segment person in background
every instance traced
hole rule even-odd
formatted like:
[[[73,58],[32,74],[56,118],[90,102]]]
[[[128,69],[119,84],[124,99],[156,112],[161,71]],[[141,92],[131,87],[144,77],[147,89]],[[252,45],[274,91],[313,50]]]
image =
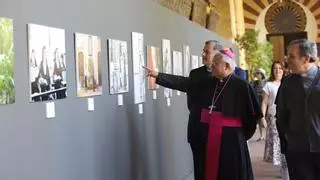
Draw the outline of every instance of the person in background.
[[[254,77],[257,79],[253,81],[252,84],[253,87],[257,96],[259,104],[261,107],[262,99],[263,87],[265,86],[266,82],[266,73],[264,69],[260,68],[254,72]],[[265,129],[266,125],[264,121],[261,120],[258,124],[259,129],[259,133],[260,137],[257,139],[258,141],[266,139],[265,138]]]
[[[277,129],[276,128],[276,109],[275,100],[277,95],[278,89],[281,83],[282,78],[284,74],[284,67],[282,62],[278,61],[273,61],[271,68],[271,73],[270,77],[263,88],[262,93],[262,102],[261,107],[264,118],[262,118],[263,124],[267,124],[266,129],[265,149],[263,159],[265,162],[269,162],[275,164],[273,165],[281,166],[281,172],[283,180],[289,180],[288,168],[286,163],[285,156],[281,154],[280,147],[280,141]]]

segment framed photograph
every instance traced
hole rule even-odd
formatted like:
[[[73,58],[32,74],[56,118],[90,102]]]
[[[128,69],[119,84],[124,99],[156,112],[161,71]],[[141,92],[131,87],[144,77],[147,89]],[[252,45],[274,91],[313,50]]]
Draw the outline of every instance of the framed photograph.
[[[127,42],[113,39],[109,39],[108,42],[108,48],[109,56],[108,54],[109,62],[109,88],[110,94],[117,94],[129,92],[129,88],[128,67],[128,57]]]
[[[30,98],[31,102],[45,101],[58,99],[62,99],[67,97],[67,84],[66,73],[67,69],[66,65],[65,46],[65,31],[62,29],[56,28],[40,25],[32,24],[28,24],[28,45],[29,67]]]
[[[162,48],[163,66],[163,72],[165,73],[172,74],[172,66],[171,53],[170,40],[164,39],[162,39]],[[167,99],[171,97],[172,97],[172,89],[166,88],[164,90],[164,97]]]
[[[150,70],[151,69],[155,70],[159,72],[160,70],[160,62],[161,64],[160,57],[160,49],[152,46],[148,46],[147,49],[147,55],[148,59],[147,62],[147,66]],[[156,84],[156,79],[152,77],[148,77],[148,89],[154,89],[159,88],[159,85]]]
[[[172,73],[172,64],[171,55],[170,44],[170,40],[164,39],[162,41],[162,49],[163,65],[163,72],[166,73]]]
[[[184,76],[189,76],[189,74],[191,69],[190,56],[191,58],[190,51],[190,47],[188,45],[184,45],[183,47],[184,55]]]
[[[102,95],[102,73],[101,69],[102,65],[101,54],[101,40],[99,37],[91,35],[79,33],[75,33],[75,46],[76,68],[77,90],[77,97],[86,97],[98,95]]]
[[[194,69],[199,67],[199,57],[195,55],[192,55],[191,60],[191,69]]]
[[[173,51],[173,73],[174,75],[178,75],[183,76],[183,64],[182,53],[178,51]]]
[[[145,75],[144,71],[143,66],[145,66],[144,47],[144,38],[143,34],[135,32],[132,32],[132,51],[133,63],[134,83],[134,100],[135,104],[139,104],[140,103],[145,102],[145,95],[146,91],[145,82]]]
[[[199,56],[198,60],[199,64],[198,67],[204,66],[203,65],[203,57],[201,56]]]
[[[14,75],[14,53],[13,32],[13,20],[8,18],[0,17],[0,104],[10,104],[15,102],[15,96]]]

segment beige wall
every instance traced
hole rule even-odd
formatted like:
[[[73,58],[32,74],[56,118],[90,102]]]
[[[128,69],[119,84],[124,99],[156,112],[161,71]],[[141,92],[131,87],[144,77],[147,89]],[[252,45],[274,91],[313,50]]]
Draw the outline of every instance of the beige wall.
[[[225,0],[219,0],[221,1],[216,1],[216,7],[215,9],[218,13],[220,15],[218,23],[216,27],[216,30],[218,34],[224,37],[229,40],[233,40],[233,36],[231,28],[231,12],[230,8],[229,1]]]
[[[238,35],[240,35],[244,34],[245,30],[244,18],[243,5],[243,0],[229,0],[230,10],[231,29],[232,31],[232,42],[234,42],[234,38]],[[242,68],[246,69],[245,54],[244,50],[240,51],[239,63],[238,65]]]

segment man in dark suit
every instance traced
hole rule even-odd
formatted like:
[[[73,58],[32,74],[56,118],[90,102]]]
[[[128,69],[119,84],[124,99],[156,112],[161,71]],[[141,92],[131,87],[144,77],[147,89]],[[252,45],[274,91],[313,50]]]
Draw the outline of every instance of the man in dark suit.
[[[287,61],[288,59],[288,68],[292,73],[285,78],[281,84],[278,91],[276,101],[276,115],[277,119],[276,123],[280,140],[281,152],[286,155],[290,178],[292,180],[320,180],[320,108],[319,104],[320,98],[320,69],[314,64],[317,60],[317,46],[315,42],[304,39],[298,39],[290,42],[287,48],[288,52]]]
[[[206,149],[205,148],[206,139],[207,135],[205,134],[207,126],[203,124],[198,121],[200,114],[200,110],[194,102],[198,95],[194,94],[187,93],[187,103],[190,114],[189,115],[188,130],[187,139],[190,144],[193,155],[194,167],[194,172],[195,180],[203,180],[204,170]],[[189,79],[194,82],[202,81],[204,79],[211,76],[211,67],[213,58],[216,52],[220,45],[218,41],[212,40],[208,40],[210,41],[206,41],[202,52],[203,66],[192,70],[189,75]]]

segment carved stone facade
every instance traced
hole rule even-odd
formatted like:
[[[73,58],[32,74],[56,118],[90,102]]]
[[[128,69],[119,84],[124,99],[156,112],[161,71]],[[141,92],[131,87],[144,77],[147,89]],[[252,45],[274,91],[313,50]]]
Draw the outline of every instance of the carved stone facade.
[[[219,20],[216,25],[216,32],[227,39],[231,40],[232,38],[233,40],[233,36],[231,28],[232,19],[231,18],[231,11],[230,7],[229,0],[217,0],[216,3],[215,8],[218,14],[219,12],[220,16]]]
[[[192,10],[192,6],[193,0],[158,0],[160,4],[172,10],[189,19],[191,15]]]
[[[245,31],[244,17],[243,8],[244,10],[243,1],[245,0],[153,0],[170,9],[189,19],[190,20],[199,24],[208,30],[213,31],[220,35],[226,39],[233,41],[237,35],[242,35]],[[241,54],[239,62],[240,67],[245,68],[246,64],[244,60],[244,51],[240,51]]]
[[[199,24],[204,27],[206,27],[207,21],[207,9],[208,3],[203,1],[194,1],[193,4],[192,9],[191,20]]]
[[[216,0],[157,0],[160,4],[170,9],[187,18],[192,21],[197,23],[202,26],[212,31],[216,31],[216,29],[219,19],[219,15],[216,11],[212,11],[212,7],[215,7],[214,3],[216,3]]]

